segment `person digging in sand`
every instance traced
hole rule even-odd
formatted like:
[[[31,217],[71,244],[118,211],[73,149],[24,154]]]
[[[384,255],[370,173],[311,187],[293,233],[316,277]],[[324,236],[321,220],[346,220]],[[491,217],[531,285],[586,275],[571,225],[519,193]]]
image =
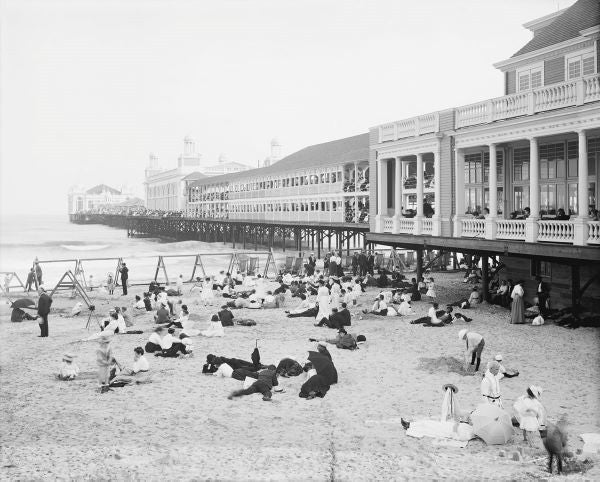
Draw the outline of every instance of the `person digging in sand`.
[[[485,342],[483,336],[475,332],[471,332],[466,329],[459,330],[458,336],[460,340],[466,340],[466,349],[465,356],[467,360],[469,355],[471,355],[471,365],[474,365],[476,359],[475,372],[479,371],[481,360],[481,355],[485,345]],[[466,366],[466,360],[465,363]]]

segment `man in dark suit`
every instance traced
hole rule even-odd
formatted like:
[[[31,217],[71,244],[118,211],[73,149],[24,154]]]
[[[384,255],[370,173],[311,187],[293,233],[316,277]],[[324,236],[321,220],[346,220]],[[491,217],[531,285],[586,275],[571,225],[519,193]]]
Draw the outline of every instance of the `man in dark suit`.
[[[127,295],[127,288],[128,272],[128,268],[126,267],[126,263],[122,263],[122,268],[120,269],[121,281],[122,285],[123,295]]]
[[[547,312],[548,303],[550,287],[547,283],[543,282],[541,277],[537,275],[536,279],[537,285],[537,293],[539,310],[541,315],[545,316]]]
[[[43,287],[40,287],[38,291],[39,295],[38,306],[38,315],[41,317],[42,321],[39,325],[40,327],[41,333],[40,337],[48,337],[48,317],[52,301],[51,297],[48,295]]]
[[[372,275],[373,277],[374,273],[374,267],[375,259],[374,255],[372,251],[369,251],[368,258],[367,256],[368,273]]]
[[[367,274],[368,266],[368,262],[367,257],[364,250],[359,254],[358,258],[359,270],[359,274],[362,278],[363,277]]]
[[[355,251],[353,254],[351,264],[352,268],[353,276],[356,276],[358,271],[359,265],[359,257],[358,252]]]

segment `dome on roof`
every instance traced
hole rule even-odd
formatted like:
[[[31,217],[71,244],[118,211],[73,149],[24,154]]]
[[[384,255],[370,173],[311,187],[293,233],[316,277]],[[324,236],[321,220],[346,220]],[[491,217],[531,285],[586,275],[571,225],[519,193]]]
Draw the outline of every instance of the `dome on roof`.
[[[224,163],[228,162],[228,158],[226,154],[222,153],[221,152],[218,159],[219,163]]]
[[[192,142],[193,140],[193,139],[188,133],[184,138],[184,142]]]
[[[279,146],[281,145],[279,139],[276,137],[274,137],[271,141],[271,146]]]

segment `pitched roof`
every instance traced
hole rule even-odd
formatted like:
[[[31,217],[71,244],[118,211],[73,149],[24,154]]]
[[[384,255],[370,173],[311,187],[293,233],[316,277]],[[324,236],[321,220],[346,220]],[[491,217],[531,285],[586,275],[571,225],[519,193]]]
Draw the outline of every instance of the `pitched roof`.
[[[341,163],[368,160],[369,152],[369,133],[349,137],[307,147],[287,156],[270,166],[217,176],[197,181],[195,185],[232,181],[259,176],[275,175],[284,172],[292,172],[296,170],[317,167],[327,167]]]
[[[193,181],[207,177],[205,175],[197,171],[195,171],[187,175],[183,178],[184,182],[186,180]]]
[[[118,190],[104,184],[100,184],[96,186],[87,190],[85,194],[101,194],[106,191],[107,191],[112,194],[118,195],[122,192]]]
[[[549,24],[536,31],[533,38],[524,46],[511,57],[515,57],[563,42],[580,36],[580,31],[600,24],[600,9],[598,0],[579,0],[557,17]]]

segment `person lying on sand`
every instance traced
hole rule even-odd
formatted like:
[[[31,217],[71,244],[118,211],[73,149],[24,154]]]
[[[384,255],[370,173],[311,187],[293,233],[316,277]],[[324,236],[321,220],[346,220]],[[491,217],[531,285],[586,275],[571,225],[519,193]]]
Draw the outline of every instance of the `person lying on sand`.
[[[59,380],[68,381],[74,380],[79,374],[80,370],[78,366],[74,361],[75,355],[68,353],[64,353],[62,360],[62,365],[57,377]]]
[[[336,337],[334,338],[321,339],[321,340],[314,338],[309,338],[309,341],[316,342],[324,342],[336,345],[337,348],[344,349],[355,349],[359,347],[357,346],[366,343],[366,337],[363,335],[349,334],[344,328],[340,328]]]
[[[191,349],[189,352],[186,345],[181,339],[179,340],[173,336],[175,329],[170,327],[167,334],[162,337],[160,345],[161,347],[161,351],[154,352],[154,356],[169,357],[169,358],[178,357],[181,352],[182,355],[191,354]]]
[[[276,369],[275,365],[269,365],[267,368],[258,372],[258,380],[245,389],[233,391],[228,397],[231,401],[231,399],[256,393],[262,393],[264,401],[270,401],[272,397],[272,393],[271,391],[273,387],[278,385]]]
[[[437,310],[439,306],[437,302],[433,302],[428,312],[428,316],[419,318],[410,322],[412,324],[422,324],[429,327],[443,327],[449,324],[451,324],[458,319],[462,319],[466,322],[470,322],[473,320],[460,313],[453,313],[453,308],[449,305],[447,306],[446,311],[442,310]]]

